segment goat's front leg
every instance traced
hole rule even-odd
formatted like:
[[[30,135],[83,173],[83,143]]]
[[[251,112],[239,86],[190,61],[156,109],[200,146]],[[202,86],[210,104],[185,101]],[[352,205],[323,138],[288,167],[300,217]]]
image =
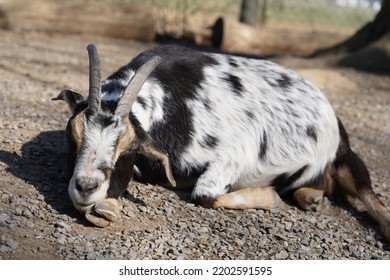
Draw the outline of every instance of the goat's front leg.
[[[96,203],[93,207],[86,211],[85,216],[87,220],[96,226],[100,227],[104,227],[109,226],[110,222],[114,222],[120,219],[122,207],[118,199],[125,191],[132,176],[133,162],[131,155],[123,155],[117,160],[115,168],[111,175],[110,186],[107,193],[108,197]]]
[[[214,202],[212,206],[214,208],[218,208],[222,207],[232,209],[258,209],[271,210],[280,208],[284,204],[280,197],[272,187],[267,186],[265,187],[248,187],[237,190],[218,197]]]
[[[269,186],[253,186],[241,188],[237,190],[232,191],[229,182],[232,178],[227,178],[226,174],[221,174],[216,171],[224,171],[227,169],[221,168],[209,168],[198,180],[192,193],[191,198],[195,203],[208,208],[214,208],[214,209],[222,207],[230,209],[263,209],[268,210],[280,208],[283,204],[283,202],[279,196],[273,188]]]
[[[96,203],[93,207],[86,211],[85,216],[87,220],[96,226],[101,227],[105,227],[109,225],[111,220],[113,222],[120,219],[120,214],[122,207],[120,203],[117,199],[111,198],[106,198]]]
[[[314,188],[304,187],[298,189],[294,191],[293,196],[294,201],[298,204],[298,206],[305,210],[307,210],[316,211],[319,204],[321,203],[324,196],[324,191],[322,190],[316,189]]]

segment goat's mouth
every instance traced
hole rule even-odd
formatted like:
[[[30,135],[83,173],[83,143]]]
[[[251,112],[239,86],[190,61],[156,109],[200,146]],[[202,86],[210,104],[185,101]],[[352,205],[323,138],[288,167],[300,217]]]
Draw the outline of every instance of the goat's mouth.
[[[97,202],[89,204],[79,203],[77,203],[73,202],[74,205],[76,209],[80,211],[81,212],[85,212],[93,207]]]
[[[107,197],[107,193],[109,182],[105,181],[96,188],[87,192],[82,192],[78,189],[74,178],[72,178],[69,183],[68,188],[68,192],[71,199],[75,208],[79,211],[84,213],[93,207],[97,202],[101,201]]]

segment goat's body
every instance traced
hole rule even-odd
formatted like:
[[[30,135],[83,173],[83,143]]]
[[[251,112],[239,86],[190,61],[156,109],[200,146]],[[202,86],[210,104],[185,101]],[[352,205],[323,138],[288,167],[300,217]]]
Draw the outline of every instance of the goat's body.
[[[293,71],[265,60],[251,59],[215,54],[197,52],[183,48],[170,46],[152,49],[143,53],[103,82],[103,100],[115,100],[118,85],[126,85],[139,66],[155,55],[161,56],[167,63],[156,68],[143,86],[132,109],[133,115],[152,138],[157,146],[169,155],[174,176],[179,186],[195,186],[193,198],[207,196],[216,197],[230,190],[251,186],[274,186],[282,193],[295,188],[309,185],[322,176],[327,165],[334,160],[339,143],[339,132],[336,117],[330,104],[318,89]],[[142,179],[151,183],[166,184],[164,173],[156,164],[141,157],[135,164]]]
[[[90,63],[90,84],[88,99],[75,92],[65,89],[54,100],[66,100],[73,113],[67,125],[69,184],[69,194],[76,208],[85,213],[86,219],[98,226],[107,226],[109,221],[116,221],[120,215],[120,207],[117,199],[125,190],[131,177],[146,182],[168,186],[193,187],[191,199],[204,207],[241,209],[250,208],[272,209],[283,205],[279,195],[292,191],[295,202],[303,209],[313,210],[324,195],[331,197],[335,193],[360,199],[368,212],[380,225],[386,237],[390,240],[390,214],[372,190],[369,173],[363,161],[351,150],[346,132],[342,124],[337,118],[329,102],[315,86],[291,70],[267,61],[220,54],[206,53],[175,46],[158,47],[142,53],[101,83],[99,59],[95,45],[88,45]]]

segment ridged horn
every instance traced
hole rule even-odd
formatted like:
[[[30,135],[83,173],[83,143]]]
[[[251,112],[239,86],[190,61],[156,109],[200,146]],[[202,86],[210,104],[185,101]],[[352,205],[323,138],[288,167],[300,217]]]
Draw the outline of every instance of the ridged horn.
[[[151,73],[157,66],[162,60],[160,56],[155,56],[140,67],[136,72],[130,81],[128,86],[117,106],[115,113],[115,115],[124,116],[129,114],[131,110],[132,106],[136,99],[138,94],[140,91],[143,85]]]
[[[89,58],[89,85],[88,106],[88,113],[95,114],[100,111],[101,95],[101,80],[100,61],[98,53],[95,45],[91,43],[87,47]]]

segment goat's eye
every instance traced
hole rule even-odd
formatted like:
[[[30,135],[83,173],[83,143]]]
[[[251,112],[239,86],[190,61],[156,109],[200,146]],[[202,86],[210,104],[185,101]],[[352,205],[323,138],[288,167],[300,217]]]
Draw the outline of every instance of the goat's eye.
[[[105,174],[111,169],[111,166],[107,163],[101,163],[103,164],[98,164],[100,165],[96,168],[101,171]]]

